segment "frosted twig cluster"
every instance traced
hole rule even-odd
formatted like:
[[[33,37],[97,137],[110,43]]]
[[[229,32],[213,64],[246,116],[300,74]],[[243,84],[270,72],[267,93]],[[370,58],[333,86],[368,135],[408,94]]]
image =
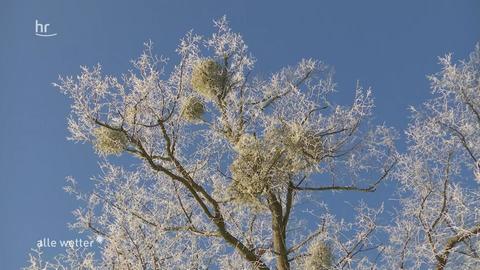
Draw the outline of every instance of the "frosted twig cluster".
[[[84,269],[422,269],[453,269],[459,265],[464,269],[480,268],[478,255],[480,224],[478,218],[479,201],[478,193],[480,146],[480,128],[479,49],[478,45],[468,61],[452,64],[450,55],[441,59],[443,70],[430,78],[434,97],[419,109],[412,109],[413,119],[407,131],[409,150],[401,155],[395,149],[396,132],[389,127],[372,125],[373,93],[357,84],[350,104],[336,105],[331,98],[336,89],[332,70],[321,62],[310,59],[301,60],[297,65],[284,68],[265,79],[254,75],[254,60],[240,34],[232,32],[225,18],[215,21],[216,32],[208,38],[189,32],[181,41],[177,50],[178,62],[171,64],[163,57],[154,56],[152,43],[147,43],[141,56],[132,62],[133,69],[121,76],[103,75],[100,64],[91,68],[83,67],[79,76],[61,77],[56,86],[73,101],[68,124],[71,140],[92,144],[101,161],[101,174],[93,179],[95,186],[91,191],[81,193],[72,177],[66,189],[85,204],[74,212],[77,219],[70,227],[102,239],[99,257],[85,251],[70,251],[53,263],[45,263],[40,256],[32,255],[29,269],[62,269],[61,265]],[[367,197],[388,177],[398,181],[400,202],[392,222],[382,222],[383,206],[358,202],[350,218],[334,213],[326,202],[319,200],[319,192],[364,192]]]

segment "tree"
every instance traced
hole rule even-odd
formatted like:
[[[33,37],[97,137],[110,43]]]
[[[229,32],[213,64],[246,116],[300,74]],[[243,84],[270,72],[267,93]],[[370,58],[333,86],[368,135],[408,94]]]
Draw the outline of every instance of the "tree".
[[[434,97],[428,101],[419,109],[412,108],[413,119],[406,133],[410,142],[407,152],[399,157],[399,165],[394,174],[394,178],[399,179],[401,196],[399,209],[395,224],[388,227],[391,245],[388,249],[387,259],[390,269],[480,269],[479,244],[480,223],[479,218],[480,201],[478,185],[480,180],[480,54],[480,48],[478,44],[468,60],[453,64],[451,54],[439,59],[443,69],[439,73],[429,77]]]
[[[178,49],[179,63],[169,69],[166,58],[154,56],[151,42],[147,43],[143,54],[132,62],[135,69],[119,77],[102,75],[100,65],[90,68],[82,67],[82,73],[75,77],[61,77],[56,87],[72,99],[72,113],[68,121],[71,140],[91,143],[101,159],[101,175],[94,178],[95,189],[84,194],[76,188],[75,180],[69,178],[70,185],[66,189],[85,202],[85,206],[75,211],[77,221],[71,227],[80,231],[89,231],[93,237],[102,239],[101,259],[96,261],[92,253],[74,250],[47,266],[37,256],[32,256],[30,269],[60,269],[63,263],[87,269],[271,269],[309,268],[314,269],[356,269],[369,268],[374,264],[367,252],[378,248],[376,216],[381,213],[382,207],[370,208],[361,202],[356,208],[357,216],[352,220],[339,219],[329,211],[326,203],[317,203],[317,192],[373,192],[392,170],[397,160],[394,144],[395,132],[389,128],[370,124],[373,101],[370,89],[366,90],[357,85],[353,102],[348,106],[335,105],[329,99],[335,88],[331,69],[321,62],[310,59],[300,61],[297,66],[285,68],[266,79],[252,75],[254,61],[240,35],[232,32],[223,17],[215,23],[217,30],[209,39],[189,32],[181,41]]]

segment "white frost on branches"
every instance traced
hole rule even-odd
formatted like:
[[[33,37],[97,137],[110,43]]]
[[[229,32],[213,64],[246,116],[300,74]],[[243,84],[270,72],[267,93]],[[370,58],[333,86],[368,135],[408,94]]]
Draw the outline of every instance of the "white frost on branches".
[[[78,221],[70,227],[103,239],[95,269],[274,269],[302,268],[309,257],[321,258],[329,269],[370,269],[374,262],[369,254],[381,245],[375,235],[381,207],[370,208],[360,203],[357,219],[349,221],[335,216],[314,200],[316,191],[373,192],[389,174],[398,160],[394,145],[395,131],[384,126],[376,127],[369,123],[374,105],[371,90],[356,86],[352,102],[345,106],[334,104],[329,98],[336,88],[331,69],[319,61],[307,59],[263,79],[253,76],[254,61],[240,35],[231,31],[224,17],[214,23],[218,31],[209,38],[189,33],[180,41],[178,63],[167,69],[167,59],[153,55],[152,43],[147,43],[143,54],[132,62],[133,70],[120,76],[103,75],[100,65],[90,68],[82,67],[81,74],[74,77],[61,77],[56,86],[73,101],[68,124],[71,140],[91,143],[102,159],[100,176],[93,178],[95,186],[91,192],[81,193],[73,183],[66,189],[84,202],[84,207],[74,211]],[[113,164],[110,154],[136,157],[138,162],[126,167]],[[311,205],[309,222],[316,222],[318,229],[311,232],[305,229],[305,216],[299,210],[301,205]],[[308,249],[315,243],[327,243],[331,253]],[[37,265],[34,259],[32,269],[43,269]]]
[[[439,59],[443,70],[430,78],[434,97],[418,109],[412,108],[413,118],[407,132],[409,143],[408,151],[400,159],[394,177],[400,181],[401,195],[399,212],[394,225],[388,228],[391,245],[387,252],[390,269],[480,269],[479,242],[480,222],[479,218],[480,200],[478,187],[480,148],[480,48],[478,44],[468,60],[452,63],[451,54]]]

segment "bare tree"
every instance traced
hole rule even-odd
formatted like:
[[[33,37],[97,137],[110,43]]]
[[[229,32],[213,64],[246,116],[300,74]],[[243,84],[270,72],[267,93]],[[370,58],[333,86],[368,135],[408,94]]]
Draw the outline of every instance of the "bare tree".
[[[395,225],[388,228],[392,246],[388,248],[388,258],[391,269],[480,269],[479,243],[480,222],[479,218],[480,198],[478,194],[480,146],[480,48],[478,44],[468,60],[453,64],[450,55],[440,58],[442,71],[430,77],[434,97],[423,105],[421,109],[412,108],[413,118],[407,132],[410,144],[407,153],[401,156],[398,167],[394,175],[400,181],[401,191],[401,205]]]
[[[214,22],[218,32],[207,38],[189,32],[182,40],[178,49],[179,63],[169,68],[166,58],[154,56],[150,42],[141,56],[132,62],[135,69],[119,77],[102,75],[100,65],[90,68],[82,67],[82,73],[75,77],[61,77],[57,87],[72,99],[72,113],[68,121],[72,141],[90,142],[101,159],[101,175],[94,178],[95,186],[93,192],[81,193],[71,177],[67,190],[86,202],[84,207],[76,210],[77,222],[70,227],[83,231],[89,231],[93,238],[102,238],[101,259],[95,261],[92,254],[77,256],[75,263],[85,269],[205,269],[209,268],[234,269],[370,269],[375,263],[367,253],[380,245],[374,234],[382,207],[370,208],[361,202],[353,211],[358,211],[355,219],[349,220],[336,217],[325,203],[318,201],[317,192],[373,192],[387,176],[397,161],[393,141],[396,133],[384,126],[373,127],[369,122],[373,105],[371,91],[356,87],[353,102],[347,106],[334,105],[329,99],[335,88],[331,69],[319,61],[308,59],[293,67],[286,67],[266,80],[252,74],[254,61],[240,35],[230,30],[226,18]],[[67,256],[47,266],[36,256],[31,256],[31,269],[63,269]]]

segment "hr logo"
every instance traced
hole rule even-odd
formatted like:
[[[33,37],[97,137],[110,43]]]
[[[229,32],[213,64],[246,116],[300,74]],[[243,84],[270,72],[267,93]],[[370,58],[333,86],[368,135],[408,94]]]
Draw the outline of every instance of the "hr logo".
[[[52,37],[57,35],[57,33],[53,33],[49,34],[48,30],[48,26],[49,28],[50,24],[43,24],[39,23],[38,19],[36,19],[35,22],[35,34],[36,36],[45,37]]]

